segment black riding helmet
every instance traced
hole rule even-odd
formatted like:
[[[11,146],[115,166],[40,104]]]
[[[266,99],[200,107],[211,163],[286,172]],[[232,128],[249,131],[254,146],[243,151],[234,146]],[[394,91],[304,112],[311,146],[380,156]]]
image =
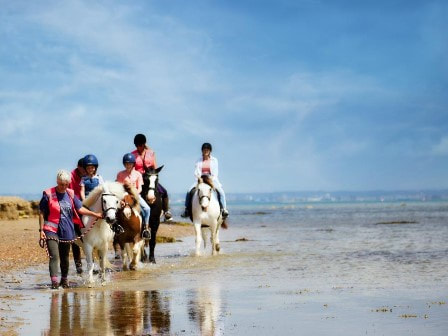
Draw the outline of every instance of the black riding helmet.
[[[136,136],[135,134],[134,140],[134,144],[137,148],[138,145],[142,145],[146,144],[146,138],[144,134],[137,134]]]
[[[203,143],[202,148],[201,146],[201,150],[208,149],[211,151],[212,151],[212,145],[209,143]]]

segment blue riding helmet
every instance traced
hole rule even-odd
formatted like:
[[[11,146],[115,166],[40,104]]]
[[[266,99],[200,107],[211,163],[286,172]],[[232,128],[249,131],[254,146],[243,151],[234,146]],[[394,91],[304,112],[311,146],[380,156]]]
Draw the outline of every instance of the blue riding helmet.
[[[123,164],[128,163],[130,163],[135,164],[136,160],[135,161],[135,156],[131,153],[126,153],[123,157]]]
[[[98,160],[95,155],[91,154],[89,154],[85,156],[83,160],[83,165],[85,169],[88,166],[93,166],[97,168],[98,166]]]

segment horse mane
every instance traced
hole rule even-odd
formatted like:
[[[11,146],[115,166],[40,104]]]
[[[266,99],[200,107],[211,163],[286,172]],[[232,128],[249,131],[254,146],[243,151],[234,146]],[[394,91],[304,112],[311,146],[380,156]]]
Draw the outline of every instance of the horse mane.
[[[207,184],[208,185],[213,189],[215,189],[212,179],[210,175],[202,175],[198,180],[198,184],[203,183]]]
[[[138,211],[140,211],[139,198],[137,190],[134,187],[127,183],[124,183],[123,186],[124,189],[127,194],[132,198],[133,202],[132,206],[130,206]]]
[[[102,185],[99,185],[91,191],[87,197],[83,202],[83,206],[87,207],[88,208],[92,206],[96,201],[100,195],[103,191]]]
[[[87,198],[83,201],[83,205],[87,207],[91,207],[96,201],[101,194],[106,190],[115,195],[119,200],[123,199],[126,193],[126,191],[124,187],[121,183],[117,182],[113,182],[107,181],[102,185],[98,186],[90,192]]]

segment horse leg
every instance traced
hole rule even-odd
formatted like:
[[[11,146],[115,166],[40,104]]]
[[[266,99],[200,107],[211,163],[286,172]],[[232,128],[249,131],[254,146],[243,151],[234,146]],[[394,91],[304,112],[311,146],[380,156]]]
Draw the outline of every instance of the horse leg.
[[[107,255],[108,245],[106,242],[103,247],[98,249],[98,253],[100,258],[100,262],[101,278],[101,283],[104,287],[105,284],[106,276],[105,277],[106,267],[106,261]]]
[[[201,255],[200,251],[202,240],[202,231],[201,224],[200,222],[198,223],[194,223],[195,235],[196,235],[195,242],[195,254],[196,256],[200,256]]]
[[[149,262],[155,264],[156,264],[155,255],[154,250],[155,252],[156,241],[156,237],[157,233],[160,223],[160,212],[159,215],[155,220],[155,221],[151,223],[151,230],[150,249]]]
[[[123,271],[127,271],[129,270],[128,265],[129,261],[128,248],[128,243],[122,243],[120,244],[122,259],[122,267]]]
[[[119,253],[119,249],[121,249],[120,244],[118,242],[116,237],[115,237],[113,242],[113,246],[115,255],[115,259],[119,259],[120,257]]]
[[[144,239],[143,242],[141,250],[141,260],[142,262],[146,262],[149,261],[149,240]]]
[[[211,232],[211,239],[212,251],[212,255],[217,255],[220,249],[219,242],[219,237],[218,230],[219,226],[217,222],[218,221],[214,221],[211,227],[210,226]]]
[[[131,270],[136,270],[137,268],[138,260],[140,260],[140,254],[142,247],[144,243],[144,240],[141,240],[136,243],[134,243],[134,246],[132,252],[133,252],[133,256],[130,267]]]
[[[83,246],[85,257],[86,255],[87,269],[87,274],[88,278],[87,279],[88,287],[92,287],[93,281],[94,283],[93,274],[94,265],[93,260],[93,247],[85,242],[84,242]]]
[[[215,248],[217,252],[220,252],[220,246],[219,233],[220,223],[217,222],[216,224],[215,233]]]

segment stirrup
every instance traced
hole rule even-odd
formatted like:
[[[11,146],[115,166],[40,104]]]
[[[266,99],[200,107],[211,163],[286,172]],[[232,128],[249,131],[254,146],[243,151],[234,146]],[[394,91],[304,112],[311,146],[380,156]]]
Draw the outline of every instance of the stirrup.
[[[113,231],[118,235],[124,232],[125,231],[123,227],[119,224],[115,224],[117,225],[114,225],[114,227]]]
[[[144,229],[141,235],[142,238],[146,240],[150,240],[151,238],[151,234],[150,230]]]
[[[165,211],[164,215],[165,221],[171,221],[172,219],[172,215],[170,211],[168,210],[166,211]]]

